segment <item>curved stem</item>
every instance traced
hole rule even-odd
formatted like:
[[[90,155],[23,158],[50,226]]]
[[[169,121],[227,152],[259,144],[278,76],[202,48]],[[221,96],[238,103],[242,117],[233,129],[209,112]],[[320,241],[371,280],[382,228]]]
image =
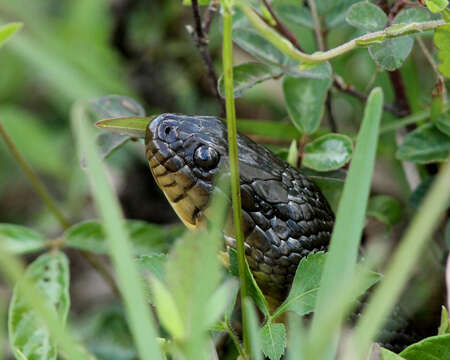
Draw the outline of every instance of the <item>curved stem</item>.
[[[32,185],[41,198],[56,218],[60,224],[62,228],[66,229],[70,226],[69,222],[58,208],[49,193],[40,180],[37,175],[19,151],[18,149],[1,123],[0,124],[0,135],[3,139],[7,147],[19,165],[25,173],[30,181]]]
[[[300,51],[293,46],[291,42],[284,38],[262,20],[247,3],[241,1],[237,4],[245,14],[256,29],[263,36],[277,48],[284,53],[289,56],[304,63],[310,64],[314,64],[330,60],[345,53],[360,47],[365,47],[382,42],[387,39],[408,35],[414,33],[435,29],[448,23],[443,20],[437,20],[425,22],[406,24],[399,24],[393,25],[381,31],[366,34],[327,51],[323,52],[317,52],[313,54],[308,54]]]

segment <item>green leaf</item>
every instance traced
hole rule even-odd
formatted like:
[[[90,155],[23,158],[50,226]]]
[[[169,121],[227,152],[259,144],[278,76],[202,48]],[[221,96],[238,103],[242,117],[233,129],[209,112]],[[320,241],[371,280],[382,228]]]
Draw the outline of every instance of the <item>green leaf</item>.
[[[200,339],[205,335],[211,325],[209,315],[204,311],[209,307],[209,302],[220,282],[221,276],[221,270],[217,255],[219,248],[219,237],[210,235],[205,231],[189,232],[177,241],[170,253],[166,266],[166,279],[168,288],[174,298],[176,305],[179,310],[185,329],[189,329],[190,340],[194,341],[197,335]]]
[[[108,305],[99,307],[97,305],[94,310],[83,314],[81,321],[78,321],[76,328],[80,338],[89,350],[100,360],[135,360],[137,357],[136,351],[124,311],[122,307],[115,305]]]
[[[392,71],[402,66],[403,63],[408,56],[413,46],[414,40],[409,36],[405,36],[397,38],[391,38],[387,39],[380,44],[376,44],[369,47],[369,51],[370,55],[375,62],[381,67],[386,70]]]
[[[429,337],[419,342],[409,346],[398,355],[402,356],[406,360],[445,360],[450,359],[450,334],[446,334],[437,336]]]
[[[396,16],[394,20],[394,24],[409,24],[415,22],[419,23],[421,22],[425,22],[430,20],[430,13],[426,10],[423,8],[419,7],[415,7],[413,8],[409,8],[401,10]]]
[[[329,134],[322,136],[307,144],[304,149],[303,162],[302,160],[303,165],[318,171],[328,171],[337,169],[345,165],[350,160],[352,152],[352,141],[348,136],[340,134]]]
[[[267,323],[260,331],[260,335],[262,344],[262,349],[264,354],[271,360],[279,360],[283,354],[285,349],[286,343],[286,330],[284,325],[280,323],[275,324],[271,324]]]
[[[405,360],[404,358],[398,355],[391,351],[384,348],[381,348],[381,360]]]
[[[450,151],[450,137],[444,134],[437,129],[434,124],[425,124],[412,132],[406,136],[403,142],[397,150],[396,157],[401,160],[405,160],[417,163],[426,163],[438,161],[445,161],[449,155]]]
[[[0,27],[0,47],[4,45],[7,40],[15,33],[22,28],[23,24],[21,23],[9,23]]]
[[[390,196],[384,195],[378,195],[370,198],[366,214],[369,218],[370,217],[374,218],[388,226],[394,225],[400,221],[402,213],[402,207],[397,200]]]
[[[275,9],[276,13],[282,21],[298,26],[305,27],[310,29],[314,29],[314,22],[312,17],[311,12],[307,7],[303,6],[301,2],[298,2],[294,4],[282,4],[278,5],[275,2]]]
[[[107,245],[107,239],[102,224],[96,221],[87,221],[74,225],[64,232],[67,246],[102,254],[108,252]],[[131,242],[133,245],[133,249],[136,254],[150,254],[160,251],[165,248],[165,242],[169,233],[162,227],[144,222],[145,221],[127,220],[126,225]]]
[[[422,181],[414,190],[410,196],[408,200],[410,204],[413,208],[417,210],[420,206],[428,191],[430,189],[435,177],[433,176],[429,176],[422,180]]]
[[[211,327],[217,323],[224,314],[225,312],[236,297],[239,289],[239,283],[234,279],[230,279],[220,285],[210,297],[205,310],[205,314],[207,314],[208,318],[206,324],[207,327]]]
[[[322,63],[311,65],[302,65],[298,66],[298,65],[284,69],[285,73],[290,76],[297,78],[325,79],[332,77],[332,68],[329,62],[322,62]]]
[[[450,333],[450,321],[448,312],[444,305],[443,307],[442,305],[441,316],[441,320],[440,325],[438,331],[438,335],[442,335]]]
[[[137,102],[129,97],[117,95],[111,95],[103,97],[91,99],[89,102],[89,104],[98,116],[102,119],[114,118],[127,117],[145,117],[145,111],[143,107]]]
[[[94,111],[101,120],[108,119],[96,123],[96,126],[109,131],[110,133],[99,134],[96,139],[97,144],[102,158],[105,159],[117,149],[127,142],[132,137],[141,138],[145,137],[145,129],[151,119],[145,118],[145,111],[141,105],[134,100],[128,97],[116,95],[111,95],[90,100],[89,104]],[[142,122],[146,122],[145,126]]]
[[[292,140],[290,145],[286,161],[292,166],[295,167],[297,167],[298,159],[298,149],[297,142],[296,140]]]
[[[149,124],[153,119],[153,117],[122,117],[120,118],[110,118],[103,120],[98,121],[95,125],[101,129],[109,131],[109,132],[121,135],[125,135],[129,137],[140,138],[145,138],[146,129]]]
[[[270,66],[259,63],[251,62],[238,65],[233,67],[233,87],[234,85],[233,93],[236,98],[243,96],[244,92],[255,85],[265,81],[273,78],[274,75]],[[219,92],[222,97],[225,97],[224,79],[223,75],[219,78],[218,85]]]
[[[201,5],[207,5],[209,4],[211,0],[198,0],[198,4]],[[183,0],[183,5],[187,6],[191,6],[192,3],[191,0]]]
[[[387,39],[381,43],[373,45],[369,47],[369,54],[376,63],[385,70],[392,71],[402,66],[403,63],[411,51],[414,43],[414,38],[411,36],[405,36],[397,38],[391,38]],[[409,24],[413,22],[417,22],[426,21],[428,14],[418,9],[408,9],[399,13],[394,20],[393,24],[400,26],[400,24]]]
[[[362,30],[369,32],[374,32],[382,29],[386,26],[388,22],[388,18],[381,8],[371,3],[365,1],[357,3],[350,7],[348,11],[346,16],[346,20],[349,24],[354,26]]]
[[[440,131],[448,136],[450,136],[450,112],[446,112],[448,113],[444,113],[437,117],[435,123],[436,126]]]
[[[45,243],[46,239],[42,235],[35,231],[31,229],[21,226],[12,224],[0,223],[0,241],[3,245],[3,249],[9,252],[16,254],[23,254],[27,253],[34,252],[44,249],[46,245]]]
[[[9,314],[9,334],[10,342],[14,355],[18,359],[49,360],[57,358],[57,350],[55,345],[49,335],[48,329],[42,324],[41,320],[34,310],[30,308],[27,301],[17,286],[14,290],[10,305]],[[70,304],[69,287],[69,268],[68,261],[64,253],[56,252],[55,253],[43,254],[32,263],[27,269],[25,275],[43,294],[47,305],[57,313],[58,317],[62,323],[66,322]]]
[[[186,335],[185,330],[181,316],[174,299],[173,296],[165,285],[155,277],[151,278],[152,293],[159,319],[164,328],[176,339],[182,339]]]
[[[274,319],[286,311],[293,311],[302,316],[314,311],[317,294],[319,287],[326,256],[326,254],[322,252],[317,252],[319,253],[309,255],[301,260],[298,267],[288,296],[281,306],[274,312]]]
[[[153,254],[149,255],[141,255],[136,259],[141,269],[148,271],[155,277],[161,281],[164,281],[165,275],[165,271],[164,267],[168,257],[166,254]]]
[[[283,83],[283,90],[288,112],[293,123],[299,131],[309,134],[313,133],[318,129],[324,110],[324,104],[327,92],[330,87],[332,82],[331,78],[320,79],[285,77]]]
[[[444,236],[445,240],[445,242],[447,250],[450,250],[450,219],[448,219],[445,228]]]
[[[438,57],[442,63],[438,67],[439,70],[445,77],[450,78],[450,23],[445,25],[441,26],[436,30],[433,38],[435,44],[438,49]]]
[[[247,277],[247,284],[248,294],[253,300],[258,307],[264,314],[264,315],[269,316],[269,309],[267,301],[264,296],[262,292],[258,286],[250,270],[247,262],[246,261],[247,274],[246,279]],[[237,276],[239,275],[238,270],[237,257],[237,253],[235,249],[231,248],[229,250],[229,257],[230,265],[229,269],[232,275]]]
[[[448,0],[425,0],[425,3],[429,10],[434,13],[440,12],[444,10],[448,5]]]
[[[293,139],[297,139],[302,135],[293,125],[289,123],[270,121],[249,120],[239,119],[237,122],[237,127],[240,132],[248,133],[256,135],[264,136],[272,138],[285,139],[289,140]]]

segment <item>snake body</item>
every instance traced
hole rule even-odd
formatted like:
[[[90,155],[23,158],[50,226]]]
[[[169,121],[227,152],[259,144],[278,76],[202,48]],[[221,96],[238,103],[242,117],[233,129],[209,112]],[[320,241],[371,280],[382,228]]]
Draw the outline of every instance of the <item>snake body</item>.
[[[311,253],[326,249],[330,239],[334,218],[331,208],[318,187],[299,170],[291,166],[268,150],[241,133],[237,137],[238,146],[242,208],[243,229],[245,238],[245,252],[249,266],[255,278],[265,295],[281,301],[285,298],[290,288],[297,267],[301,259]],[[215,117],[187,116],[170,114],[164,114],[159,116],[150,123],[146,131],[146,153],[153,176],[181,220],[190,228],[198,228],[208,217],[208,208],[210,197],[215,187],[214,180],[219,171],[223,174],[229,173],[227,130],[225,124]],[[235,247],[232,226],[226,226],[224,231],[227,244]]]

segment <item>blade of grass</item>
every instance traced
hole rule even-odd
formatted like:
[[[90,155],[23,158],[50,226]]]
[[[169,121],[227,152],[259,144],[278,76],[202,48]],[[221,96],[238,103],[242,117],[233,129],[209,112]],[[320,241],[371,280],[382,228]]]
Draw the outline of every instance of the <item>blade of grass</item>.
[[[156,332],[153,317],[145,300],[144,292],[141,286],[139,272],[132,258],[132,251],[128,238],[128,234],[124,226],[124,220],[117,199],[114,195],[110,184],[107,179],[104,165],[100,158],[92,137],[91,132],[87,125],[84,109],[80,103],[72,109],[72,120],[74,125],[79,146],[85,153],[94,198],[105,227],[108,239],[111,258],[115,268],[120,288],[127,312],[132,333],[141,359],[154,360],[160,360],[162,357],[159,346],[156,341]]]
[[[222,0],[223,34],[223,69],[225,86],[227,125],[231,180],[231,187],[233,210],[233,215],[235,230],[236,244],[240,282],[243,330],[243,339],[244,349],[249,353],[249,346],[246,322],[247,318],[245,313],[246,309],[244,301],[248,294],[246,282],[246,270],[244,246],[244,241],[241,222],[241,205],[240,182],[238,157],[236,115],[235,110],[233,87],[233,70],[232,47],[232,0]]]
[[[433,230],[439,221],[440,215],[444,212],[448,205],[450,197],[450,161],[446,161],[448,162],[443,166],[421,206],[419,210],[414,217],[407,231],[392,258],[386,270],[384,278],[375,291],[361,318],[356,327],[355,334],[355,340],[357,354],[361,357],[367,352],[371,342],[383,324],[396,302],[412,272],[413,267],[419,257],[424,246],[431,236]]]
[[[246,312],[247,319],[246,324],[248,327],[247,332],[249,336],[252,358],[254,360],[263,360],[262,351],[262,347],[261,340],[259,334],[258,317],[254,306],[251,300],[247,297],[244,301],[244,305],[246,308]]]
[[[13,255],[3,250],[0,243],[0,270],[13,286],[16,284],[20,287],[20,291],[28,301],[28,305],[40,316],[48,328],[51,336],[67,356],[67,358],[77,360],[89,360],[88,354],[81,350],[80,345],[76,342],[68,329],[64,327],[58,319],[55,312],[46,305],[41,292],[31,283],[29,279],[23,277],[24,271],[23,264]]]
[[[376,88],[370,94],[367,102],[361,127],[357,140],[352,162],[347,176],[338,210],[333,232],[318,294],[316,309],[310,332],[310,342],[322,336],[321,329],[327,324],[327,319],[324,315],[334,294],[339,293],[341,287],[346,285],[352,279],[356,264],[359,245],[364,223],[366,210],[375,158],[378,139],[378,131],[382,113],[383,95],[381,88]],[[338,322],[342,321],[342,315],[337,317]]]

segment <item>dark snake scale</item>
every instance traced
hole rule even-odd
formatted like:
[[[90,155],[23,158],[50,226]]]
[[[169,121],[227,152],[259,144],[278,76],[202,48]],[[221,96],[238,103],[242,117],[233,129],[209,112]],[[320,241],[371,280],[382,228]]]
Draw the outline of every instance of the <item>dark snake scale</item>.
[[[239,162],[241,184],[242,212],[247,261],[258,284],[266,295],[282,301],[288,292],[300,260],[312,252],[325,250],[329,242],[333,224],[334,216],[328,203],[317,186],[297,169],[291,166],[262,146],[257,144],[242,134],[238,134]],[[213,117],[194,117],[169,114],[162,114],[148,125],[146,137],[146,153],[153,174],[158,184],[179,216],[188,227],[194,228],[203,221],[203,216],[208,217],[207,207],[210,195],[214,187],[214,177],[220,169],[228,172],[228,156],[227,129],[223,122]],[[232,225],[224,229],[227,244],[234,247]]]

